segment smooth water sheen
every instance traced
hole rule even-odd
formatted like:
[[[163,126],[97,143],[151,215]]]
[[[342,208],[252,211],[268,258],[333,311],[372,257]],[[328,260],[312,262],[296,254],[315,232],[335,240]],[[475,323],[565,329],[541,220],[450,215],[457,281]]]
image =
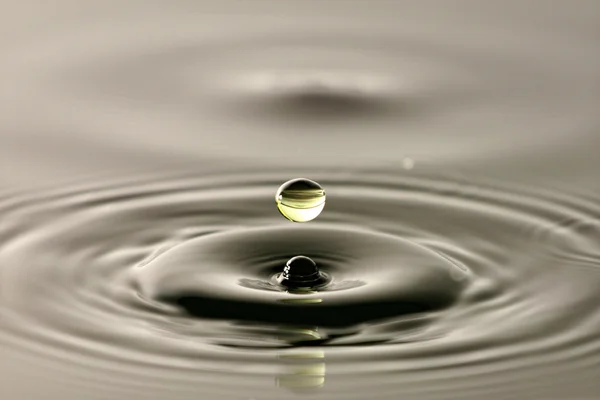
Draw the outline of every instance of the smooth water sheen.
[[[7,4],[0,15],[0,162],[0,397],[13,400],[243,400],[326,399],[421,400],[596,399],[600,393],[600,156],[598,5],[597,1],[325,1],[315,2],[273,1],[58,1],[49,3],[28,0]],[[294,224],[281,217],[272,196],[282,183],[300,176],[312,178],[327,190],[327,208],[310,223]]]

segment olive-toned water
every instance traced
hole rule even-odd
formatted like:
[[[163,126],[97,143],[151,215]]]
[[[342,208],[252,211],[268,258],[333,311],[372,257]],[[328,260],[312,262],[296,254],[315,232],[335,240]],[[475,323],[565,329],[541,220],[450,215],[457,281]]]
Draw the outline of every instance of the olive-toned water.
[[[600,8],[595,1],[302,1],[42,2],[3,2],[0,29],[0,397],[14,400],[295,399],[594,399],[600,397],[600,155],[600,57],[597,44]],[[298,225],[282,217],[273,196],[282,183],[301,176],[318,182],[327,193],[327,205],[314,220]],[[314,259],[320,274],[313,289],[281,286],[285,263],[299,254]]]

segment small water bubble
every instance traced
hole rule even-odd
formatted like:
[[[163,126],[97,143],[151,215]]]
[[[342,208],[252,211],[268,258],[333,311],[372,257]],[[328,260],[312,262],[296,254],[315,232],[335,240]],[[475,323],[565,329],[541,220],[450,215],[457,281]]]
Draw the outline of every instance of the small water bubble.
[[[313,220],[320,214],[324,207],[326,198],[325,192],[321,186],[316,182],[302,178],[298,178],[289,181],[280,186],[275,196],[277,207],[282,215],[291,221],[296,222],[307,222]]]
[[[411,158],[408,157],[404,158],[402,163],[403,167],[405,170],[409,170],[413,169],[415,165],[415,161]]]

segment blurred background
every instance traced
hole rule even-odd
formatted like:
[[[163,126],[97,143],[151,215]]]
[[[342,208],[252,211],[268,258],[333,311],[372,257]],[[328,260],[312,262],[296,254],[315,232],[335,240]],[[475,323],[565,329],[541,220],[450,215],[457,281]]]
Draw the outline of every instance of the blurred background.
[[[60,1],[50,3],[38,1],[2,2],[0,77],[1,81],[0,152],[2,186],[8,188],[101,173],[178,168],[202,169],[206,164],[280,166],[340,166],[344,168],[399,167],[405,157],[442,167],[501,175],[509,179],[551,180],[589,188],[594,182],[600,144],[598,105],[599,101],[598,6],[596,1],[407,1],[123,1]]]

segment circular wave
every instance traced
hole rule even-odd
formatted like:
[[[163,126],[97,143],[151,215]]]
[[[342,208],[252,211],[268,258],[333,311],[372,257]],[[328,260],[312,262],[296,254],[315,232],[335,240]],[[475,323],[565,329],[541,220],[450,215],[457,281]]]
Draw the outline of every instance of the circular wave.
[[[183,399],[199,385],[213,397],[234,398],[241,390],[257,394],[267,378],[294,389],[323,386],[317,397],[363,398],[377,385],[379,395],[442,398],[447,391],[474,398],[483,394],[545,393],[561,381],[562,388],[594,386],[592,366],[599,362],[600,316],[596,308],[600,258],[600,210],[595,201],[565,195],[490,184],[477,184],[417,174],[406,175],[314,173],[330,195],[326,212],[305,227],[294,226],[280,216],[271,198],[278,183],[290,176],[254,171],[245,175],[219,174],[196,177],[145,179],[3,198],[0,207],[4,219],[0,230],[0,311],[2,315],[0,341],[19,354],[31,353],[53,365],[93,377],[94,382],[112,383],[114,390],[133,391],[138,397],[178,388]],[[327,287],[310,294],[286,293],[269,280],[290,257],[299,254],[309,254],[333,280]],[[281,398],[280,390],[265,390],[261,398]],[[235,389],[224,380],[223,372],[235,377]],[[144,386],[150,377],[155,385]]]

